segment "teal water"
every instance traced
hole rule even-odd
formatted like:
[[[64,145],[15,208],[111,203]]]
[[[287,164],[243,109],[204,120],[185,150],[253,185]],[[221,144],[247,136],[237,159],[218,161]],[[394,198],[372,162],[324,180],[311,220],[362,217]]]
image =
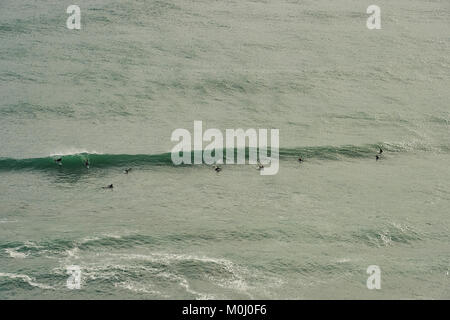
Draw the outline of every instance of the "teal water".
[[[367,4],[357,0],[329,1],[118,1],[108,0],[80,1],[82,30],[68,30],[65,25],[67,3],[55,0],[31,1],[2,0],[0,8],[0,299],[317,299],[449,299],[450,110],[450,27],[449,1],[378,1],[382,14],[382,31],[366,29]],[[172,131],[180,127],[193,131],[193,121],[201,120],[205,128],[275,128],[280,130],[280,170],[275,176],[261,176],[253,165],[223,165],[219,174],[207,165],[173,166],[170,156]],[[74,265],[81,267],[81,290],[71,290],[66,287],[67,267]],[[367,266],[378,265],[381,270],[381,290],[367,290]],[[379,162],[374,159],[380,146],[384,151]],[[53,161],[62,156],[62,167]],[[114,190],[101,188],[113,183]],[[82,164],[89,158],[89,170]],[[131,166],[129,175],[122,171]]]

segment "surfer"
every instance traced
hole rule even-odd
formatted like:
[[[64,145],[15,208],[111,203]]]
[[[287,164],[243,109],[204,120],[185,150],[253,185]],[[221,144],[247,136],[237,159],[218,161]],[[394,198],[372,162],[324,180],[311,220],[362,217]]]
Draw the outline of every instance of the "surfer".
[[[62,158],[61,157],[54,160],[55,162],[56,163],[61,166],[62,164]]]
[[[113,184],[111,184],[105,187],[101,187],[104,189],[113,189]]]
[[[216,172],[220,172],[222,170],[219,166],[215,165],[213,167]]]
[[[298,159],[298,163],[299,161],[300,163],[304,161],[303,160],[300,156]]]
[[[258,160],[257,164],[258,164],[257,170],[261,170],[265,168],[264,167]]]
[[[132,168],[128,168],[124,170],[124,173],[127,174],[132,170]]]
[[[84,165],[85,163],[85,166],[88,170],[89,168],[89,161],[90,160],[86,159]]]
[[[377,162],[380,158],[379,155],[376,155],[376,160]]]
[[[380,147],[379,149],[379,153],[380,155],[384,152],[383,151]]]

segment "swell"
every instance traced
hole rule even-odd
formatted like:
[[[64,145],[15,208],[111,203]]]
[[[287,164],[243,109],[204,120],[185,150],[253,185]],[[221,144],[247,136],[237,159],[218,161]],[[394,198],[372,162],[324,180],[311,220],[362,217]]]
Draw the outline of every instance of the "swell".
[[[109,154],[87,153],[75,153],[67,155],[55,155],[44,157],[19,159],[11,158],[0,158],[0,171],[25,170],[85,170],[84,164],[87,159],[91,168],[111,168],[165,166],[175,166],[171,159],[171,153],[151,154]],[[374,156],[380,146],[382,145],[384,150],[388,152],[406,152],[411,149],[410,145],[403,144],[370,144],[359,146],[350,145],[338,146],[317,146],[293,148],[280,148],[279,155],[281,161],[286,160],[295,159],[300,156],[306,160],[343,160],[353,158],[369,158]],[[54,161],[59,158],[62,158],[61,166]],[[249,148],[245,148],[246,159],[248,160]],[[415,150],[423,148],[419,146],[414,146]],[[238,150],[235,148],[233,151],[236,156]],[[224,161],[227,152],[224,148]],[[194,152],[191,152],[191,159],[193,159]]]

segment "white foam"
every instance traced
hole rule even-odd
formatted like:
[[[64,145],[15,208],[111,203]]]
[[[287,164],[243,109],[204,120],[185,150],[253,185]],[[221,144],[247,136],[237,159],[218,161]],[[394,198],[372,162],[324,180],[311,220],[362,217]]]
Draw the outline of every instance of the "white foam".
[[[43,247],[39,245],[38,245],[35,243],[31,241],[25,241],[24,245],[22,246],[29,248],[34,248],[39,249]]]
[[[126,273],[135,271],[147,273],[151,275],[148,279],[153,279],[162,278],[174,283],[184,289],[187,293],[191,294],[197,299],[216,299],[215,294],[208,292],[201,292],[191,287],[190,280],[184,275],[159,268],[152,267],[133,262],[131,263],[119,263],[128,260],[137,260],[154,262],[160,264],[171,265],[175,262],[190,261],[196,261],[204,263],[212,263],[218,265],[222,268],[227,271],[228,275],[224,279],[218,276],[206,277],[211,283],[223,288],[238,290],[240,292],[252,297],[247,291],[249,287],[244,278],[245,270],[238,267],[232,262],[228,260],[185,254],[157,253],[143,254],[111,253],[104,252],[100,253],[96,253],[96,262],[83,265],[83,278],[92,280],[99,279],[111,279],[118,280],[122,272]],[[133,281],[132,279],[121,279],[113,285],[122,288],[138,293],[145,293],[157,295],[163,297],[168,293],[156,291],[153,283],[145,283]],[[68,258],[77,258],[78,248],[76,247],[66,252]],[[91,238],[85,238],[77,243],[83,243],[93,239]]]
[[[169,297],[166,295],[164,295],[160,292],[149,288],[152,286],[143,284],[140,282],[131,281],[127,282],[128,281],[122,281],[124,282],[115,283],[114,286],[129,290],[136,293],[140,293],[153,294],[158,295],[164,297]]]
[[[103,154],[94,150],[90,151],[86,149],[70,148],[67,149],[50,153],[50,156],[67,156],[71,155],[88,154]]]
[[[25,258],[29,255],[24,253],[15,251],[17,248],[13,249],[14,248],[9,248],[4,250],[11,256],[9,257],[16,258]]]
[[[248,292],[249,286],[241,275],[244,270],[237,268],[230,260],[183,254],[153,253],[148,255],[138,254],[109,254],[113,256],[118,255],[123,259],[140,260],[170,264],[174,261],[195,261],[213,263],[222,266],[231,275],[231,279],[222,279],[215,277],[210,277],[210,280],[220,287],[237,290],[252,297]],[[215,299],[215,296],[210,294],[198,292],[191,288],[187,279],[179,275],[166,272],[160,272],[158,275],[175,281],[189,293],[190,293],[198,297],[196,298],[201,300],[210,299]]]
[[[99,237],[85,237],[78,241],[74,241],[74,247],[65,251],[67,258],[78,258],[78,254],[80,250],[78,245],[82,245],[88,243],[92,241],[96,241],[102,239]]]
[[[336,262],[339,263],[346,263],[351,261],[351,259],[349,258],[339,258],[341,259],[337,259]]]
[[[391,245],[392,244],[392,240],[390,236],[383,234],[379,234],[380,236],[380,238],[385,246]]]
[[[79,252],[79,248],[78,247],[74,247],[74,248],[67,250],[66,251],[66,255],[69,257],[77,257],[77,253]]]
[[[0,220],[0,224],[5,223],[15,223],[18,221],[16,220]]]
[[[35,279],[32,278],[27,275],[10,273],[1,273],[0,271],[0,277],[6,277],[12,279],[20,279],[25,282],[34,287],[38,287],[42,289],[55,289],[51,286],[35,282]]]

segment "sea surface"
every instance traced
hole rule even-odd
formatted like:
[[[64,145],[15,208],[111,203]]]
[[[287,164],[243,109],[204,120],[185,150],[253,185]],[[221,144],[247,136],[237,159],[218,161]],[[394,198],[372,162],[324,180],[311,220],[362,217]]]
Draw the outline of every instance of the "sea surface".
[[[450,299],[450,2],[446,0],[376,0],[381,10],[382,30],[369,30],[366,26],[368,2],[357,0],[202,1],[78,0],[81,11],[81,30],[69,30],[66,26],[68,1],[56,0],[0,0],[0,299]],[[194,120],[203,121],[204,129],[261,128],[280,130],[280,169],[277,175],[261,176],[254,165],[224,165],[218,174],[208,165],[173,166],[170,156],[172,132],[179,127],[192,131]],[[381,271],[381,290],[366,288],[368,266],[377,265]],[[67,287],[71,265],[80,268],[80,290]],[[381,147],[384,152],[376,162],[375,158]],[[53,160],[62,157],[61,167]],[[114,189],[102,189],[112,183]]]

